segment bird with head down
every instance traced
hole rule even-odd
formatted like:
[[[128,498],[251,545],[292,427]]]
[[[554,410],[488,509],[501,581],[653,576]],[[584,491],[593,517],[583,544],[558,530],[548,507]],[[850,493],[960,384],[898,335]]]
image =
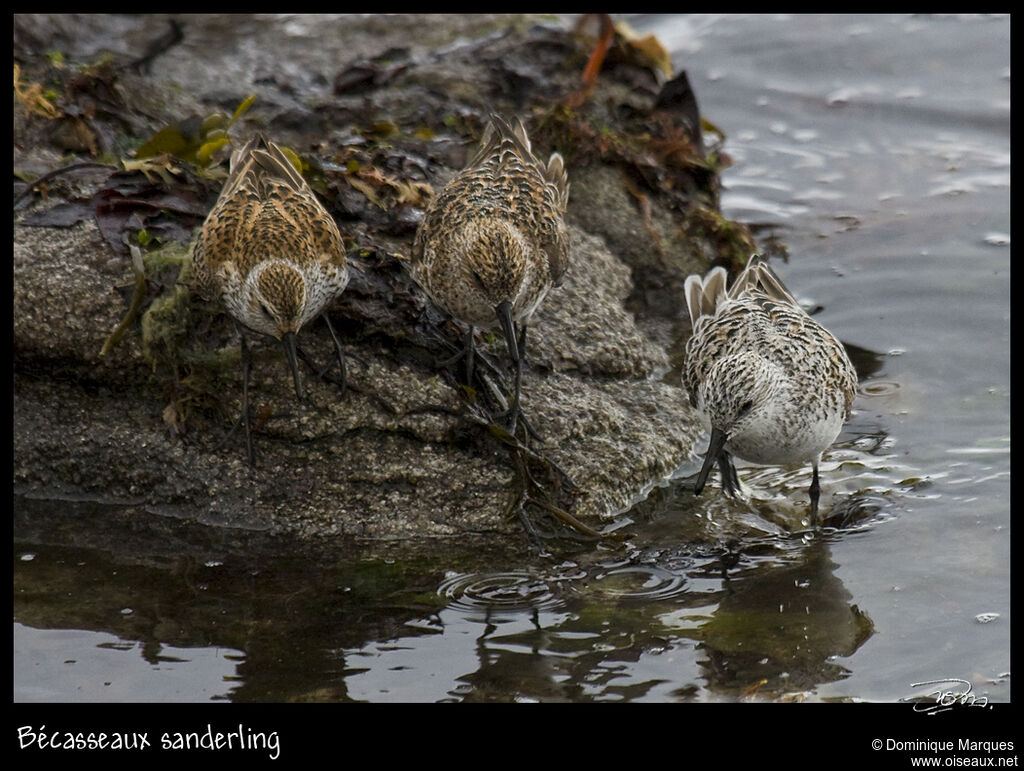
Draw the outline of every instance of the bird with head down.
[[[465,345],[467,383],[472,383],[475,329],[501,330],[514,367],[514,393],[506,415],[509,430],[514,432],[521,412],[520,396],[527,327],[532,315],[551,289],[561,284],[569,264],[570,251],[568,231],[564,221],[568,200],[569,184],[562,156],[556,151],[545,164],[534,155],[524,125],[518,118],[512,123],[493,113],[483,132],[479,149],[460,173],[430,203],[419,226],[412,251],[411,274],[436,306],[468,327]]]
[[[254,460],[248,412],[249,350],[245,335],[246,329],[280,341],[285,350],[297,397],[303,400],[303,388],[297,364],[296,334],[311,320],[322,315],[332,335],[344,385],[345,367],[343,351],[325,312],[327,305],[344,291],[349,278],[346,256],[338,226],[280,147],[259,134],[232,154],[229,175],[216,203],[204,223],[193,251],[193,288],[206,300],[219,300],[237,324],[242,344],[243,376],[243,420],[250,463]]]

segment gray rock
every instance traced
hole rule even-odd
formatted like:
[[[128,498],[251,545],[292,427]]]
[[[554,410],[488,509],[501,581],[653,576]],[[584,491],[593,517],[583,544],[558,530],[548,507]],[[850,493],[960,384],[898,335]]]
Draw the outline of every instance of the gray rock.
[[[307,374],[308,402],[298,404],[279,348],[259,349],[251,384],[258,465],[248,468],[238,419],[241,390],[237,339],[223,323],[192,344],[223,360],[214,381],[222,410],[196,405],[182,425],[171,408],[182,386],[148,358],[138,324],[104,357],[98,352],[124,315],[134,277],[128,259],[114,253],[90,220],[69,228],[27,227],[20,211],[14,227],[14,480],[16,490],[37,497],[92,499],[132,505],[136,510],[222,527],[316,538],[335,537],[375,544],[520,539],[521,524],[507,514],[523,479],[508,447],[467,416],[457,387],[395,327],[359,325],[346,299],[336,312],[350,322],[345,339],[351,387],[342,399],[337,386]],[[612,170],[593,164],[570,171],[573,262],[564,285],[550,293],[531,324],[523,387],[524,409],[544,439],[532,451],[563,488],[550,499],[598,529],[686,461],[700,432],[683,391],[673,382],[666,329],[673,326],[680,307],[660,305],[637,322],[635,276],[650,282],[657,267],[669,284],[709,259],[698,250],[676,255],[671,266],[653,258],[645,240],[651,230]],[[452,115],[487,106],[529,113],[530,108],[489,92],[480,69],[515,60],[502,51],[551,32],[502,33],[501,19],[346,18],[326,20],[333,53],[348,62],[408,43],[412,67],[369,96],[344,93],[332,98],[323,56],[304,50],[298,58],[282,63],[282,55],[298,50],[265,18],[246,20],[249,35],[268,42],[232,57],[229,45],[203,59],[202,31],[184,48],[167,52],[160,87],[174,77],[202,103],[237,104],[256,74],[271,70],[302,85],[297,89],[272,88],[271,112],[329,104],[337,117],[362,105],[366,115],[437,113],[438,100],[449,100]],[[440,136],[425,152],[428,181],[439,189],[469,144]],[[341,224],[356,246],[366,239],[399,255],[412,239],[357,221]],[[396,272],[395,296],[365,298],[381,312],[418,313],[416,290]],[[319,321],[300,334],[300,343],[316,360],[327,361],[331,343]],[[34,16],[15,25],[37,48],[45,45],[44,20]],[[652,214],[657,232],[675,233],[673,208],[657,205]],[[500,339],[481,349],[503,368],[509,365]],[[555,72],[544,88],[570,88],[573,72]],[[205,308],[190,307],[188,330],[204,329]],[[455,342],[458,330],[443,323],[438,329]],[[60,21],[62,39],[73,40],[67,19]],[[216,84],[202,75],[212,69],[221,74]],[[183,379],[197,367],[181,366],[176,375]],[[318,122],[334,122],[315,108]],[[492,32],[481,49],[477,35]],[[532,77],[525,64],[515,77]]]

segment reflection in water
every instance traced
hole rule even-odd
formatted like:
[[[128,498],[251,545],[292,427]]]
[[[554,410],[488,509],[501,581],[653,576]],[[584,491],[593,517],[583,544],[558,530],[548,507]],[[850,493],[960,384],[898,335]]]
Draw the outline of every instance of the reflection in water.
[[[851,602],[851,596],[834,573],[827,541],[819,540],[804,548],[799,538],[786,543],[773,538],[753,547],[754,555],[733,554],[732,570],[723,570],[721,560],[690,560],[690,592],[681,591],[687,578],[641,563],[607,569],[597,565],[575,581],[564,601],[565,612],[546,616],[520,608],[517,617],[502,612],[503,604],[495,605],[496,616],[465,615],[474,618],[476,669],[461,676],[450,697],[461,701],[520,700],[690,700],[700,692],[703,698],[783,698],[847,676],[846,670],[834,660],[852,655],[873,633],[873,622]],[[659,658],[675,673],[671,680],[634,678],[633,670],[656,671]],[[680,674],[691,671],[692,683],[680,682]]]
[[[757,692],[759,698],[772,698],[787,693],[811,690],[820,684],[842,679],[848,673],[833,658],[851,656],[873,633],[872,621],[851,602],[852,597],[835,575],[828,542],[820,539],[801,551],[798,559],[775,567],[744,570],[727,581],[727,589],[711,619],[701,629],[701,650],[708,656],[703,662],[709,687],[716,692],[734,696]]]
[[[106,550],[72,548],[26,540],[16,542],[14,618],[25,630],[48,630],[49,640],[91,629],[106,655],[128,656],[143,666],[109,666],[84,653],[66,665],[59,680],[42,683],[32,666],[35,635],[27,634],[16,668],[16,701],[74,698],[75,689],[102,676],[112,681],[110,688],[90,691],[96,701],[146,691],[148,679],[160,684],[162,668],[210,660],[212,682],[199,683],[180,698],[238,701],[510,701],[673,700],[732,698],[763,678],[762,698],[843,677],[829,656],[849,655],[871,631],[835,576],[825,542],[777,535],[732,537],[744,528],[707,528],[703,544],[680,545],[677,532],[669,541],[660,536],[668,513],[635,524],[640,551],[586,552],[557,564],[524,569],[518,559],[503,570],[495,556],[445,553],[434,558],[341,560],[303,554],[297,544],[207,544],[207,553],[189,558],[160,558],[121,543]],[[93,510],[90,528],[103,516]],[[441,568],[462,562],[461,571]]]
[[[49,520],[38,502],[20,501],[16,509],[16,530],[35,539],[15,541],[16,554],[31,554],[33,559],[17,560],[14,581],[15,621],[36,629],[97,631],[131,643],[123,655],[139,655],[155,669],[163,665],[167,645],[179,649],[227,649],[241,652],[235,670],[210,697],[244,701],[346,700],[346,660],[337,652],[362,645],[366,639],[387,639],[409,622],[422,623],[445,604],[429,590],[441,573],[433,567],[381,560],[346,560],[337,552],[332,559],[305,553],[298,544],[278,543],[272,546],[234,533],[206,534],[200,541],[178,523],[181,553],[190,557],[154,555],[176,544],[140,527],[118,539],[106,538],[107,548],[71,548],[52,544],[56,540],[83,541],[103,532],[105,519],[124,523],[105,506],[65,503],[63,515]],[[15,662],[16,700],[30,700],[33,686],[32,648],[22,648]],[[89,682],[95,675],[86,656],[65,670],[63,687],[73,696],[77,681]],[[46,527],[47,522],[62,521],[60,527]],[[72,509],[80,516],[66,517]]]
[[[858,381],[862,383],[880,372],[885,362],[886,355],[853,344],[843,343],[857,373]]]
[[[16,623],[14,630],[14,645],[19,654],[15,660],[14,693],[18,702],[147,702],[174,703],[225,700],[237,684],[237,665],[244,657],[241,652],[227,648],[185,647],[179,648],[161,642],[154,657],[153,644],[124,640],[107,633],[81,630],[36,628]]]

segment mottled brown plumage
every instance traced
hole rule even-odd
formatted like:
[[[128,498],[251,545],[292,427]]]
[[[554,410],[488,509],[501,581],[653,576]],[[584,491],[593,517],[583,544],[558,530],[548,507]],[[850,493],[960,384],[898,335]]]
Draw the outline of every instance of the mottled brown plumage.
[[[239,325],[240,335],[245,327],[281,341],[286,349],[297,395],[303,397],[296,361],[295,334],[313,318],[324,313],[326,306],[344,290],[349,278],[342,238],[334,221],[279,146],[258,135],[232,154],[229,176],[218,199],[203,226],[193,250],[193,287],[204,299],[220,301]],[[243,408],[251,459],[247,403]],[[344,358],[340,347],[335,347],[344,378]],[[247,388],[248,361],[243,363]]]
[[[694,333],[686,347],[684,379],[692,404],[712,437],[695,490],[701,492],[712,462],[717,460],[727,493],[735,492],[740,485],[729,454],[760,464],[812,463],[811,518],[816,519],[818,499],[818,466],[822,452],[832,444],[849,415],[857,384],[856,373],[842,344],[802,309],[778,277],[761,257],[755,255],[728,291],[724,268],[714,268],[704,280],[692,275],[685,281],[685,293]]]
[[[470,327],[467,348],[471,363],[473,328],[502,329],[516,369],[516,390],[509,420],[513,428],[518,414],[523,344],[530,317],[551,288],[561,284],[569,263],[569,234],[564,222],[569,186],[562,157],[554,152],[546,164],[533,155],[525,128],[519,119],[513,124],[494,114],[483,133],[479,150],[462,170],[430,204],[417,231],[410,264],[412,275],[436,306]],[[522,330],[517,341],[515,324]]]

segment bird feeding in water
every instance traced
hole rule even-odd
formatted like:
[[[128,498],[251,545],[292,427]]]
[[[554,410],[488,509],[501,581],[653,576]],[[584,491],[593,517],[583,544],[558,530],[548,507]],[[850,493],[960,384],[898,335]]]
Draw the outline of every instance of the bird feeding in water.
[[[531,152],[531,144],[521,120],[512,123],[493,113],[482,135],[480,147],[464,169],[431,202],[423,216],[415,238],[410,265],[412,275],[436,307],[468,326],[465,345],[467,384],[472,384],[475,328],[502,331],[514,368],[514,394],[506,414],[509,430],[513,432],[521,412],[520,397],[527,328],[531,316],[552,287],[561,285],[570,259],[569,233],[564,221],[568,200],[569,185],[562,155],[553,152],[546,165]]]
[[[345,290],[349,277],[346,255],[337,225],[280,147],[259,134],[232,154],[229,175],[217,201],[203,225],[193,251],[193,288],[206,300],[219,300],[235,321],[241,338],[243,377],[243,414],[249,463],[254,460],[250,428],[248,398],[250,356],[244,330],[248,329],[280,341],[285,350],[297,397],[303,400],[303,390],[296,359],[296,335],[302,327],[320,314],[330,330],[341,371],[342,389],[345,382],[345,356],[324,309]]]
[[[818,468],[822,453],[834,442],[850,413],[858,378],[843,344],[801,308],[777,275],[760,256],[755,255],[727,291],[725,268],[716,267],[703,278],[691,274],[683,287],[694,333],[687,344],[684,378],[691,402],[712,437],[695,485],[695,494],[701,494],[713,462],[718,464],[724,492],[732,496],[741,486],[731,456],[764,465],[813,464],[810,491],[810,523],[816,525],[820,490]]]

